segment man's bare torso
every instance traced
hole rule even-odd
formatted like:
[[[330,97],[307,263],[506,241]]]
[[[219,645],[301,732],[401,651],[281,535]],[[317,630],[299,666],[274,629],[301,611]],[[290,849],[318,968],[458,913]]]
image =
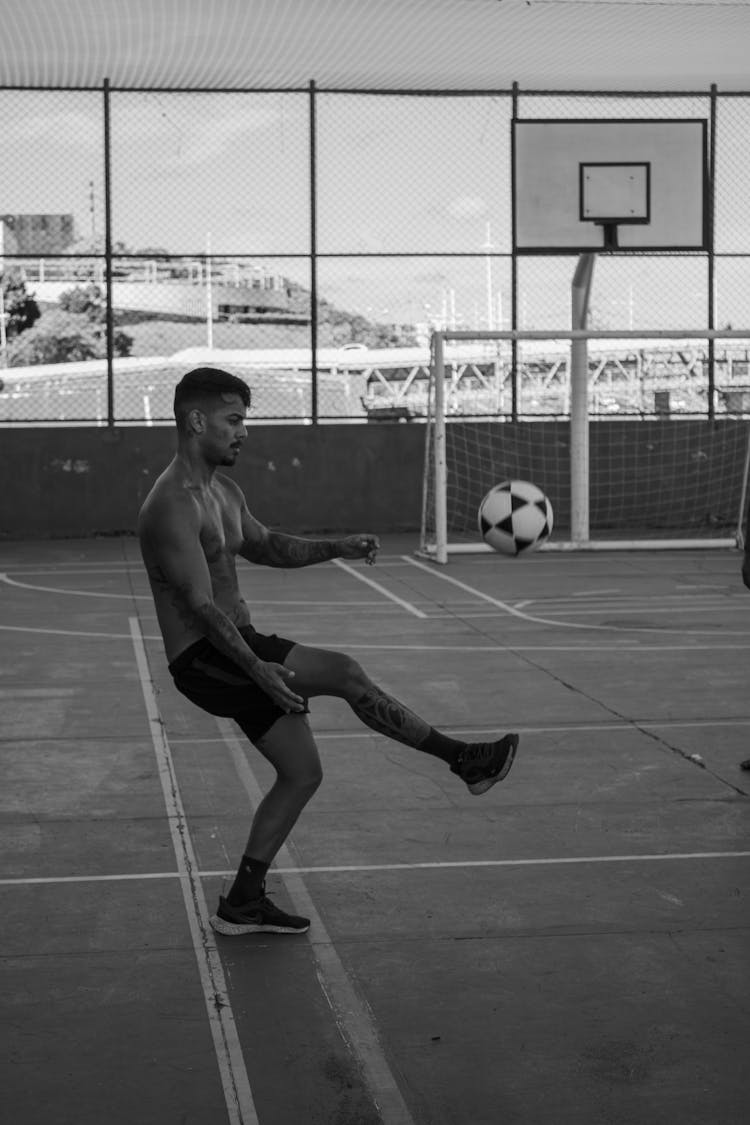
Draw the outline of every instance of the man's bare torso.
[[[142,555],[148,575],[168,661],[172,661],[185,649],[204,635],[180,592],[166,577],[159,561],[164,548],[161,526],[165,506],[183,505],[188,497],[198,514],[200,530],[195,550],[202,553],[209,572],[214,604],[239,628],[250,623],[250,612],[240,593],[236,570],[236,557],[243,543],[241,511],[242,497],[236,485],[221,474],[216,474],[206,487],[197,487],[187,482],[174,462],[158,478],[142,507],[139,519],[139,535]]]

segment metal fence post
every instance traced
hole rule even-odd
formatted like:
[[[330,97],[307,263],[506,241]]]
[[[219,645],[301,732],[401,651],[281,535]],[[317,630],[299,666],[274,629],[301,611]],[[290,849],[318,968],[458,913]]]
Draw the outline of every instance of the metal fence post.
[[[516,248],[515,225],[515,152],[511,149],[511,196],[510,200],[512,237],[511,255],[511,303],[510,326],[514,333],[518,328],[518,258]],[[511,413],[513,422],[518,421],[518,343],[515,337],[511,340]],[[511,119],[516,121],[518,114],[519,86],[515,80],[512,85],[512,98]]]
[[[104,186],[105,190],[104,205],[105,235],[106,346],[107,374],[107,425],[111,430],[115,424],[113,355],[114,351],[114,325],[112,279],[112,240],[111,217],[111,151],[110,90],[109,79],[105,78],[103,82],[104,116]]]
[[[708,273],[707,282],[708,292],[707,297],[708,329],[715,329],[715,205],[716,197],[715,186],[717,107],[717,85],[712,83],[710,91],[709,161],[707,190],[708,230]],[[707,394],[708,418],[713,421],[715,417],[715,340],[711,337],[708,341],[708,375]]]
[[[317,362],[318,340],[318,298],[317,275],[317,177],[316,116],[316,92],[315,81],[311,80],[309,84],[310,171],[310,298],[311,304],[310,327],[311,359],[311,408],[313,425],[318,422],[318,366]]]

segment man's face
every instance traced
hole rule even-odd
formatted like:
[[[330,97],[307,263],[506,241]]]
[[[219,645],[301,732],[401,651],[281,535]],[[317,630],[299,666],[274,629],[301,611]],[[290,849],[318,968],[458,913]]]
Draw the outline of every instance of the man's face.
[[[246,408],[240,396],[233,393],[223,393],[220,399],[212,402],[204,414],[205,426],[201,439],[201,449],[208,462],[217,465],[231,466],[235,464],[242,444],[247,436],[247,432],[245,424]]]

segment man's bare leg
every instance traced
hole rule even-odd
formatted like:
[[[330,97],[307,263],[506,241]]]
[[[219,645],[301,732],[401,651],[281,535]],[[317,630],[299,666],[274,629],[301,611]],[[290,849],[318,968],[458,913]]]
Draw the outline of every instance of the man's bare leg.
[[[410,747],[421,748],[433,728],[423,719],[395,698],[377,686],[357,662],[342,653],[296,645],[286,657],[285,666],[294,672],[293,689],[308,699],[322,694],[344,699],[360,719],[370,728]],[[451,750],[457,752],[462,744],[458,740],[448,739],[449,746],[440,757],[452,763]]]
[[[442,759],[465,781],[472,793],[481,794],[508,774],[518,743],[518,735],[509,735],[493,743],[467,743],[443,734],[395,698],[376,685],[356,661],[341,653],[296,644],[287,657],[284,665],[294,673],[293,684],[295,691],[308,698],[320,695],[330,695],[344,699],[360,719],[372,729],[404,744]]]
[[[227,899],[221,898],[218,913],[210,921],[223,934],[239,934],[276,929],[281,932],[303,932],[310,926],[307,919],[285,914],[264,898],[265,876],[269,866],[319,784],[322,777],[318,752],[305,715],[291,713],[278,719],[256,745],[276,770],[277,778],[255,814],[245,854]],[[406,706],[373,683],[358,663],[344,654],[296,645],[286,657],[285,666],[294,673],[294,690],[307,699],[321,694],[342,698],[368,727],[397,741],[442,759],[464,780],[472,793],[482,793],[507,775],[515,754],[519,736],[509,734],[497,742],[469,744],[442,734]]]
[[[318,752],[306,714],[294,713],[279,718],[255,745],[276,771],[276,779],[256,810],[245,853],[270,864],[291,831],[300,814],[321,783],[322,769]]]
[[[270,864],[289,835],[300,814],[320,784],[322,772],[318,751],[306,715],[293,713],[279,718],[255,745],[276,771],[275,781],[260,803],[254,816],[245,850],[232,886],[225,898],[221,897],[218,913],[211,918],[211,925],[222,934],[231,935],[259,932],[306,932],[310,920],[280,911],[265,897],[265,879]]]

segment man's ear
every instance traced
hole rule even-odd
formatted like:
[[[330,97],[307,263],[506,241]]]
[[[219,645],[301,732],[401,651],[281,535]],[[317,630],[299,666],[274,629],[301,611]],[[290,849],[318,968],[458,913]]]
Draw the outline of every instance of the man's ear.
[[[199,409],[195,408],[188,413],[188,423],[190,431],[197,434],[202,433],[205,427],[205,417]]]

